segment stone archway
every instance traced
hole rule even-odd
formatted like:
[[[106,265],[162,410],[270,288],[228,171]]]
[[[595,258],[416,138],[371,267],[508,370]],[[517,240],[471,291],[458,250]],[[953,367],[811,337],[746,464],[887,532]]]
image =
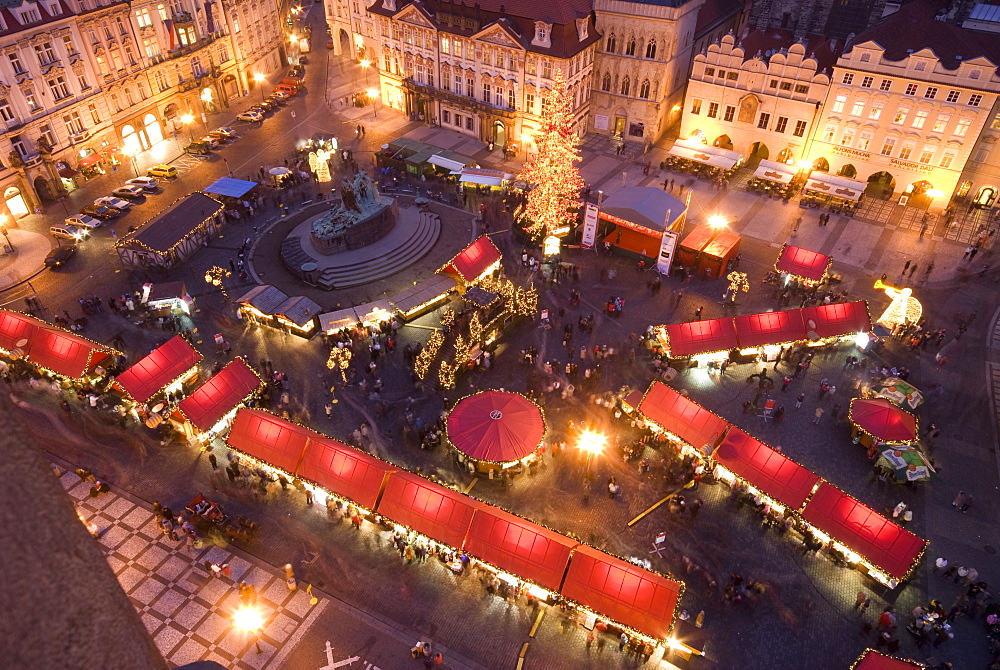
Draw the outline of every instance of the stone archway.
[[[163,140],[163,136],[159,122],[154,114],[150,113],[143,118],[144,129],[150,145],[154,145]]]
[[[764,143],[758,141],[751,144],[750,159],[756,159],[767,160],[769,157],[769,151],[767,147]]]
[[[871,195],[885,199],[891,198],[895,189],[895,178],[889,172],[883,171],[875,173],[868,177],[867,181],[868,185],[865,192]]]
[[[837,171],[837,175],[843,176],[848,178],[853,179],[857,176],[857,169],[851,164],[846,164]]]
[[[38,176],[33,181],[33,187],[40,201],[45,202],[50,202],[56,198],[53,193],[49,182],[44,177]]]
[[[342,28],[340,28],[338,32],[338,36],[336,44],[337,50],[334,55],[351,54],[351,38],[347,31]]]
[[[978,208],[987,209],[993,206],[997,196],[997,188],[994,186],[984,186],[979,189],[973,202],[973,206]]]
[[[814,160],[812,164],[812,170],[820,172],[828,173],[830,169],[830,165],[828,161],[824,157],[819,157]]]
[[[734,149],[733,148],[733,144],[731,139],[728,135],[724,134],[716,138],[713,143],[713,146],[730,150]]]
[[[791,149],[785,148],[779,152],[777,157],[777,161],[781,163],[790,164],[794,163],[794,154]]]

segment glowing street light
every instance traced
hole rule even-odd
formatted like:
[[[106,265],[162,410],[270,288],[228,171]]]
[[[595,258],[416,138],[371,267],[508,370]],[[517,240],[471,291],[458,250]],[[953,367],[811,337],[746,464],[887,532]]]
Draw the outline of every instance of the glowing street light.
[[[193,129],[191,126],[194,121],[194,116],[190,114],[185,114],[180,117],[182,124],[189,127],[189,133],[190,141],[193,142]]]
[[[607,439],[605,435],[591,430],[585,430],[578,436],[577,447],[587,454],[586,469],[586,475],[589,482],[590,477],[591,468],[594,457],[600,455],[603,451]]]
[[[262,652],[259,642],[260,632],[264,625],[264,619],[263,614],[259,608],[249,605],[247,605],[233,612],[232,620],[234,625],[248,634],[254,636],[254,641],[258,654]]]
[[[266,78],[262,73],[258,73],[254,75],[254,80],[260,91],[262,103],[264,100],[264,89],[263,84]]]
[[[366,92],[372,104],[373,110],[373,115],[376,120],[377,118],[377,111],[376,100],[379,96],[379,89],[369,88]]]
[[[707,220],[708,225],[718,230],[727,226],[728,224],[726,217],[719,215],[713,215],[715,216],[710,216]]]

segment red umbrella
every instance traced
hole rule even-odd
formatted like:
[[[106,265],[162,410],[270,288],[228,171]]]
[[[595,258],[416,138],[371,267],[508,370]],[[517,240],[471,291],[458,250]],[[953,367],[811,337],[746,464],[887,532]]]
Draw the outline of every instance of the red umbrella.
[[[450,442],[458,449],[474,460],[501,463],[515,461],[527,456],[539,446],[545,434],[545,425],[540,408],[528,399],[516,393],[501,391],[485,391],[467,397],[458,402],[449,415],[447,421],[447,432]]]
[[[886,442],[906,442],[916,439],[917,433],[917,418],[884,398],[868,399],[856,399],[851,400],[849,415],[852,422],[860,428],[877,439]]]

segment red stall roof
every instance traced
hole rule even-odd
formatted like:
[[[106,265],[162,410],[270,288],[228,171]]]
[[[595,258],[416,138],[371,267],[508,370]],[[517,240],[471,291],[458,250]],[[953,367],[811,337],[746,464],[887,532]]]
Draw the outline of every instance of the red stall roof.
[[[738,428],[732,427],[713,456],[716,461],[781,504],[796,510],[802,507],[814,487],[820,481],[820,477]]]
[[[33,334],[38,327],[46,325],[41,321],[23,313],[4,309],[0,309],[0,348],[9,352],[17,348],[17,343],[26,339],[30,342]],[[23,348],[27,350],[27,344]]]
[[[924,664],[914,661],[906,659],[901,659],[883,654],[871,648],[865,650],[852,667],[852,670],[914,670],[920,668],[927,668]]]
[[[665,430],[676,435],[689,444],[699,449],[707,445],[714,449],[730,424],[662,382],[653,381],[639,405],[639,411],[649,420],[655,423]]]
[[[117,385],[134,400],[139,403],[145,403],[160,390],[171,383],[189,369],[198,363],[202,358],[201,354],[181,336],[177,335],[131,366],[116,378]]]
[[[801,512],[804,519],[864,558],[897,580],[906,579],[926,545],[926,541],[897,525],[824,480]]]
[[[228,446],[294,475],[298,468],[304,452],[312,437],[318,435],[310,430],[283,419],[269,412],[260,409],[240,408],[237,413],[231,429],[226,439]]]
[[[311,481],[335,494],[346,498],[369,510],[373,509],[383,488],[387,475],[397,470],[394,466],[332,439],[324,437],[311,441],[301,461],[298,476]]]
[[[827,271],[831,257],[799,247],[787,245],[783,247],[775,266],[777,271],[816,281],[822,280]]]
[[[703,249],[703,253],[708,256],[721,259],[726,257],[734,248],[738,247],[741,240],[740,236],[735,233],[724,232],[717,235],[715,239],[708,243]]]
[[[854,302],[805,307],[801,311],[807,335],[812,340],[814,332],[818,338],[841,336],[862,332],[869,332],[872,327],[865,300],[860,300]]]
[[[671,632],[676,606],[683,588],[682,584],[584,545],[580,545],[574,551],[562,591],[564,596],[602,615],[657,639],[667,639]]]
[[[261,380],[250,366],[241,358],[237,357],[180,403],[177,408],[189,422],[201,431],[208,431],[223,417],[237,406],[263,384]]]
[[[483,506],[481,502],[411,473],[398,471],[390,474],[384,493],[377,507],[377,513],[451,547],[461,548],[468,532],[474,511]]]
[[[680,247],[695,252],[700,252],[708,244],[715,233],[715,229],[707,224],[700,224],[689,233],[680,243]]]
[[[666,328],[669,338],[671,356],[684,356],[728,350],[739,346],[733,318],[724,318],[689,322],[677,324],[668,324]]]
[[[94,342],[63,329],[45,325],[36,329],[31,338],[28,357],[29,361],[54,373],[75,379],[81,378],[88,372],[99,365],[111,356],[120,353],[111,348]]]
[[[530,454],[539,447],[546,430],[541,408],[526,397],[514,392],[490,390],[471,395],[459,401],[447,417],[447,433],[449,441],[459,450],[475,460],[501,463],[516,461]]]
[[[743,315],[734,317],[738,340],[740,348],[751,348],[802,340],[805,336],[805,329],[802,319],[801,310],[797,309]]]
[[[558,591],[570,556],[571,549],[580,543],[567,537],[492,506],[484,506],[475,511],[464,549],[472,555],[497,567],[549,589]]]
[[[879,440],[898,443],[915,440],[918,432],[916,417],[888,400],[884,398],[865,399],[859,398],[854,398],[850,400],[849,414],[850,420],[859,427]]]
[[[482,235],[452,259],[441,271],[447,274],[456,275],[464,282],[469,282],[475,280],[488,268],[502,257],[499,250],[487,235]]]

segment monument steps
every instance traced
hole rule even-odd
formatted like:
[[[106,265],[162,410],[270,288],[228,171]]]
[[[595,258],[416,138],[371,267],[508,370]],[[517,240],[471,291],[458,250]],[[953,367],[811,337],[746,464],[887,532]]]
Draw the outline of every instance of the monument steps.
[[[280,255],[288,268],[293,271],[296,271],[305,263],[313,261],[313,258],[302,249],[301,238],[293,236],[289,236],[282,242]]]
[[[317,285],[325,289],[347,288],[365,284],[385,278],[414,263],[429,252],[437,240],[441,229],[440,218],[434,213],[422,212],[410,235],[397,241],[393,246],[382,249],[377,257],[360,259],[335,266],[327,267],[321,271]],[[299,243],[298,250],[305,255]]]

